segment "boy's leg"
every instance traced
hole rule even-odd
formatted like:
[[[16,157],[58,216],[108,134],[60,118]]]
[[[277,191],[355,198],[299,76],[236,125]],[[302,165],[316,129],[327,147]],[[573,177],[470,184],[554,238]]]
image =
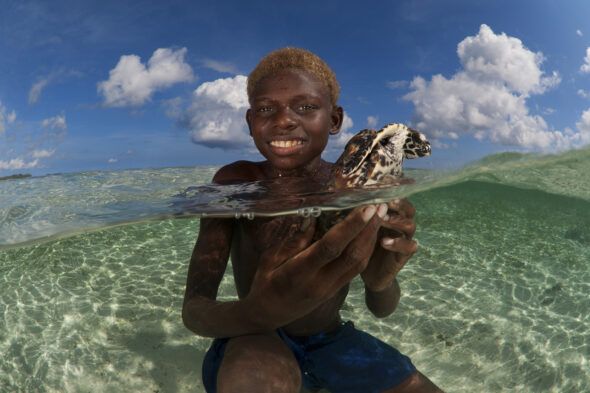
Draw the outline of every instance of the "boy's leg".
[[[217,393],[223,393],[299,393],[301,386],[301,372],[297,361],[292,352],[276,333],[270,333],[265,335],[252,335],[236,337],[229,340],[225,349],[222,362],[217,377]]]
[[[360,393],[375,392],[388,392],[443,392],[438,388],[415,368],[410,359],[388,344],[367,333],[355,328],[353,322],[346,322],[333,332],[309,337],[299,344],[306,348],[306,359],[301,366],[303,370],[321,381],[328,390],[336,392],[341,391]],[[287,340],[301,340],[300,338],[286,337]]]
[[[385,391],[384,393],[443,393],[443,391],[439,388],[431,381],[425,376],[418,371],[417,371],[405,380],[399,385],[394,388]]]

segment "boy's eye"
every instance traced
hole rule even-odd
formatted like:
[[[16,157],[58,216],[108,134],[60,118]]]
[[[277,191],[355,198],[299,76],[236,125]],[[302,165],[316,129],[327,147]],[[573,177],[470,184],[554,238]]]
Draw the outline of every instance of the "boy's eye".
[[[291,106],[292,110],[300,114],[308,113],[319,109],[319,106],[315,104],[299,104]],[[255,107],[255,112],[261,115],[271,115],[277,112],[278,108],[274,105],[267,105],[263,104]]]
[[[262,106],[260,107],[259,107],[255,110],[259,113],[268,113],[273,111],[273,107],[269,106]]]
[[[317,105],[309,104],[303,104],[298,107],[298,110],[302,112],[312,111],[318,109],[318,107]]]

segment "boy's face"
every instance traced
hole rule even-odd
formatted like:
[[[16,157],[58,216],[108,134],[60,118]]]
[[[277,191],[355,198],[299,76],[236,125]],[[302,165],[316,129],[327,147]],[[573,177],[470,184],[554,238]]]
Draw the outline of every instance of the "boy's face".
[[[338,131],[341,125],[343,116],[341,108],[332,105],[328,88],[314,76],[302,70],[285,70],[278,74],[267,77],[261,80],[250,98],[251,107],[247,112],[246,119],[256,146],[262,155],[278,170],[290,170],[320,163],[321,154],[327,143],[330,131]]]

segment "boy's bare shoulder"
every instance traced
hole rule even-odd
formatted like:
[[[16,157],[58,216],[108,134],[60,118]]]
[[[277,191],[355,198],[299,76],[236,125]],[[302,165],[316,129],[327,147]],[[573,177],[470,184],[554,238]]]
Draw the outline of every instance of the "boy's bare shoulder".
[[[219,184],[232,184],[253,181],[262,180],[265,178],[262,167],[262,162],[256,162],[241,160],[224,166],[217,171],[213,178],[212,182]]]

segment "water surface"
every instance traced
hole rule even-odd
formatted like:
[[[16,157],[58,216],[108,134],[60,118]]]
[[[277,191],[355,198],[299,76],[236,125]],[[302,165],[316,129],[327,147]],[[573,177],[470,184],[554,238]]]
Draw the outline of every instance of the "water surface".
[[[590,263],[590,177],[590,150],[581,150],[555,156],[498,155],[455,173],[419,173],[417,184],[402,191],[417,208],[419,251],[399,275],[403,297],[396,313],[380,321],[372,317],[363,304],[361,282],[355,279],[343,311],[345,317],[409,355],[420,370],[449,392],[590,392]],[[210,180],[215,168],[172,168],[162,169],[57,175],[0,182],[0,358],[0,391],[45,392],[116,391],[203,392],[199,373],[201,360],[211,340],[192,335],[182,326],[180,311],[187,265],[199,228],[194,212],[179,218],[178,205],[172,203],[190,187],[201,186]],[[232,276],[227,272],[220,289],[221,299],[235,299]]]

